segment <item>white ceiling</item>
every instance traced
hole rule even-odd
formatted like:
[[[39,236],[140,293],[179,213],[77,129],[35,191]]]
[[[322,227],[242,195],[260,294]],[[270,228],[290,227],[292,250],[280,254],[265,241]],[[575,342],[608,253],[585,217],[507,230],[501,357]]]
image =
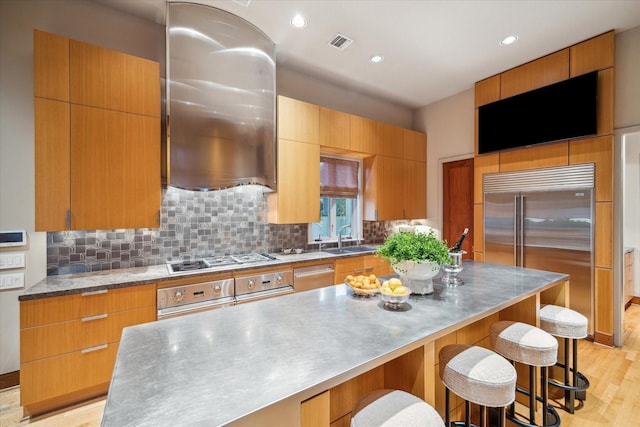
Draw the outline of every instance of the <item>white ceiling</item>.
[[[240,4],[247,0],[185,0],[224,9],[249,21],[266,33],[276,43],[278,65],[413,109],[421,107],[468,89],[477,81],[612,29],[621,32],[640,25],[640,0],[494,0],[490,1],[474,0],[251,0],[247,8]],[[95,0],[121,10],[164,24],[165,20],[165,0]],[[353,39],[353,43],[342,52],[327,44],[338,33]],[[288,22],[295,13],[303,14],[309,20],[305,29],[293,29]],[[513,45],[506,47],[499,46],[499,40],[513,33],[521,38]],[[369,57],[374,54],[384,55],[384,61],[379,64],[369,63]]]

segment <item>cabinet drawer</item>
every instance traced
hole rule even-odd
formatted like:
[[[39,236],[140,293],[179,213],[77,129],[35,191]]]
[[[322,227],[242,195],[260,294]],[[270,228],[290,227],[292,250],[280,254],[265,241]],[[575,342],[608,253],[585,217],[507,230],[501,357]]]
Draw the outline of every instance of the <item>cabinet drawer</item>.
[[[108,384],[110,381],[119,343],[113,343],[83,352],[79,351],[28,363],[22,364],[20,373],[21,387],[21,405],[24,406],[72,393],[102,384]]]
[[[21,345],[21,362],[25,363],[35,360],[80,350],[108,343],[119,342],[123,327],[125,327],[156,320],[156,310],[154,306],[140,309],[113,313],[105,313],[69,321],[50,324],[42,326],[22,329],[20,333]]]
[[[155,284],[106,290],[64,296],[25,301],[20,302],[20,325],[21,329],[52,323],[56,323],[101,314],[147,307],[156,307]]]
[[[363,266],[363,257],[355,257],[340,259],[336,259],[334,266],[336,273],[345,273],[352,272],[358,270],[362,270]]]

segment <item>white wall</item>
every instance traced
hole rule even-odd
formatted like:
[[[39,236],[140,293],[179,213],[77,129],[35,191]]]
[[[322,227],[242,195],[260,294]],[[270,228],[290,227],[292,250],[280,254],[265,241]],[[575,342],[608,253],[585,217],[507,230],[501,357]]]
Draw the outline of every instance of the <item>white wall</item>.
[[[640,190],[640,130],[625,136],[623,141],[625,153],[624,154],[624,196],[623,247],[630,247],[635,249],[634,278],[634,296],[640,296]]]
[[[474,157],[474,88],[458,94],[417,110],[414,116],[414,125],[417,130],[425,131],[427,135],[427,217],[429,225],[438,229],[442,230],[442,191],[443,187],[442,178],[442,164],[446,162]]]

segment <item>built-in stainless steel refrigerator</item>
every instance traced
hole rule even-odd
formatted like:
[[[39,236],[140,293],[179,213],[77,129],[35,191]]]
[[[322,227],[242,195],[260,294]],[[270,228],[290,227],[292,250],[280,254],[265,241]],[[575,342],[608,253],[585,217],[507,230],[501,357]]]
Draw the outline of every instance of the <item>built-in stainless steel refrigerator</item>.
[[[594,164],[581,165],[489,174],[483,177],[484,203],[484,261],[570,274],[570,307],[589,318],[589,334],[593,336],[594,322],[593,214]]]

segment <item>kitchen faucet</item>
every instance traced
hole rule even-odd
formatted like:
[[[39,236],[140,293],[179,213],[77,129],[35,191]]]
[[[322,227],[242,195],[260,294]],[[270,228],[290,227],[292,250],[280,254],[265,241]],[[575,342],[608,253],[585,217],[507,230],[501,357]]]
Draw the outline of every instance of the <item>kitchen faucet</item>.
[[[351,224],[347,224],[339,228],[338,235],[338,249],[341,249],[342,247],[342,231],[347,228],[351,228]]]

